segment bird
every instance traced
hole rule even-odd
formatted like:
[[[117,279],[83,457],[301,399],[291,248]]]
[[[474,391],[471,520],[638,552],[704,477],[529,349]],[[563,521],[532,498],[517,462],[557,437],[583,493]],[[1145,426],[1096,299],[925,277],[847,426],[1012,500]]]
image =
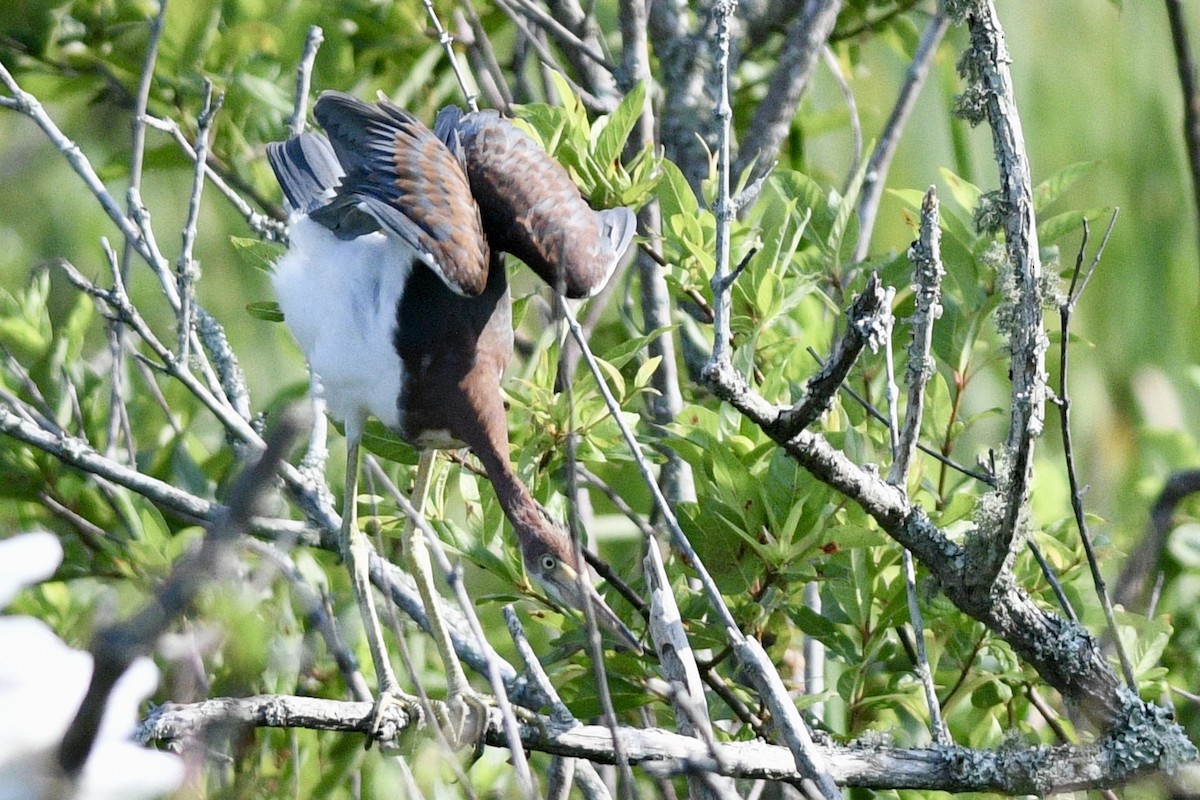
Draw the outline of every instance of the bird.
[[[436,450],[466,447],[478,458],[514,531],[526,571],[555,601],[578,609],[589,603],[597,620],[627,649],[641,652],[639,641],[587,580],[580,581],[570,538],[521,482],[510,463],[507,418],[499,384],[513,353],[512,310],[503,253],[512,253],[563,295],[580,299],[598,293],[628,252],[637,223],[631,208],[591,210],[566,171],[522,131],[497,113],[442,109],[432,130],[407,111],[382,98],[372,104],[345,93],[328,91],[320,95],[312,112],[325,134],[311,131],[268,145],[267,155],[289,208],[289,243],[271,278],[284,319],[318,379],[330,414],[344,423],[347,461],[340,539],[379,682],[379,704],[389,697],[403,698],[385,650],[367,572],[367,544],[355,517],[360,448],[365,421],[373,416],[421,451],[412,502],[420,511]],[[403,547],[419,587],[446,670],[451,699],[471,694],[435,604],[432,575],[424,540],[409,523]]]

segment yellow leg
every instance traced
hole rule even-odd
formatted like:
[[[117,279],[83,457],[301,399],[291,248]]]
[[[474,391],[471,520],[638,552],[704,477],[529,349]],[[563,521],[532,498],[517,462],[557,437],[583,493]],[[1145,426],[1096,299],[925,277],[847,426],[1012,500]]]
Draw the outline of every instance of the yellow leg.
[[[470,686],[456,653],[445,622],[439,609],[430,554],[424,534],[410,518],[404,529],[402,544],[409,569],[415,580],[425,609],[431,633],[446,671],[449,716],[448,723],[448,739],[456,746],[461,746],[473,740],[477,747],[486,712],[482,701]],[[411,501],[416,512],[421,515],[429,490],[433,463],[436,455],[434,450],[422,450],[418,466]]]
[[[378,735],[384,719],[383,709],[389,704],[400,703],[419,716],[419,704],[402,692],[387,654],[369,576],[369,542],[357,523],[357,503],[359,464],[359,436],[348,437],[344,504],[340,534],[340,542],[343,558],[350,572],[352,585],[367,639],[379,686],[379,692],[375,705],[372,735]]]

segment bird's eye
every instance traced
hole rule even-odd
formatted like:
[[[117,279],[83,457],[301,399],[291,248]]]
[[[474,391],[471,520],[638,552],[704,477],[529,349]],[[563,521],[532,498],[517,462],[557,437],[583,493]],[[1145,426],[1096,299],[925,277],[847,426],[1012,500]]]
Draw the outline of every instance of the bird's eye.
[[[543,554],[540,559],[540,564],[543,571],[549,572],[555,570],[557,566],[557,559],[553,556],[549,554]]]

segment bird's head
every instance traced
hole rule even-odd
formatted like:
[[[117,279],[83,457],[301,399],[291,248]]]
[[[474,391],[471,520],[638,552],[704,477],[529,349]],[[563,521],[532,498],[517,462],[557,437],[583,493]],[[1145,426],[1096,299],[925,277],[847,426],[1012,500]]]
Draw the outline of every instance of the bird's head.
[[[522,555],[527,572],[556,603],[580,610],[584,608],[585,594],[598,624],[616,635],[622,647],[641,653],[642,648],[638,640],[630,630],[610,608],[588,580],[580,582],[566,533],[559,530],[552,541],[545,537],[523,541]]]

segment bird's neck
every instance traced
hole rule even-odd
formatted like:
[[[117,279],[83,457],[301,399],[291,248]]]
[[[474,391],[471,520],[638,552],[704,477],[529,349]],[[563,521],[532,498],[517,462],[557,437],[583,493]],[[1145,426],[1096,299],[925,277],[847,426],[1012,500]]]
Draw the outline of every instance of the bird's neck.
[[[481,449],[475,453],[482,463],[498,499],[516,534],[522,547],[532,540],[539,539],[543,541],[561,536],[561,532],[553,526],[544,510],[516,475],[506,455],[502,456],[490,449]]]

